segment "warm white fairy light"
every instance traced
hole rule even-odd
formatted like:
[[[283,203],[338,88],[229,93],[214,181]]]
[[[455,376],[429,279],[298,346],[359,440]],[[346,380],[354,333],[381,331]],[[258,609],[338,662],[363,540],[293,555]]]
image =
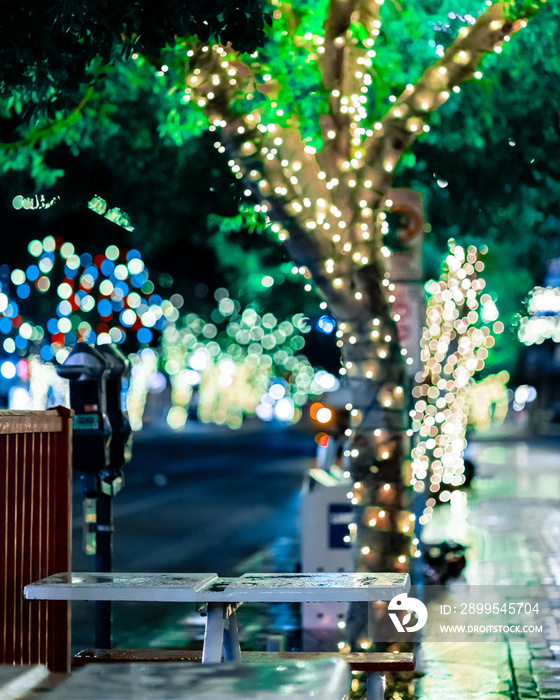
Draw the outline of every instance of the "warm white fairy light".
[[[439,282],[432,282],[429,289],[431,296],[427,304],[426,324],[421,341],[423,369],[417,378],[418,383],[412,392],[417,401],[411,413],[413,429],[419,433],[419,441],[412,452],[412,484],[416,491],[428,491],[434,495],[447,485],[455,488],[465,483],[463,454],[466,443],[465,436],[468,413],[468,391],[473,374],[483,369],[488,351],[495,343],[488,326],[478,327],[479,311],[492,302],[491,313],[494,319],[495,305],[488,294],[483,294],[485,281],[477,276],[484,268],[477,249],[471,245],[467,250],[450,240],[450,253],[446,259],[446,271]],[[428,505],[419,520],[423,525],[432,518],[432,508]]]
[[[560,288],[554,287],[535,287],[529,294],[526,303],[529,316],[522,317],[519,324],[518,337],[525,345],[540,344],[547,339],[551,339],[555,342],[560,342]]]

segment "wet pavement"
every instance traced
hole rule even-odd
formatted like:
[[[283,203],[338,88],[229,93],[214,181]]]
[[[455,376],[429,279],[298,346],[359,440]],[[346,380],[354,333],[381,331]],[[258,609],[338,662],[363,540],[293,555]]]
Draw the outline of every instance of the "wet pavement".
[[[488,641],[423,642],[417,654],[417,667],[424,674],[413,682],[414,692],[420,700],[560,700],[560,438],[527,440],[506,435],[471,441],[468,455],[476,465],[476,474],[465,509],[453,511],[449,505],[435,507],[433,520],[424,530],[424,540],[431,542],[454,540],[468,546],[465,574],[454,586],[466,583],[483,586],[530,587],[532,596],[538,586],[539,622],[543,624],[543,633],[521,638],[500,636]],[[192,635],[192,615],[179,620],[162,621],[156,635],[149,633],[139,646],[176,646]],[[257,617],[254,610],[248,610],[247,629],[252,625],[251,637],[258,637],[265,621]]]
[[[503,591],[522,586],[539,604],[538,620],[543,632],[517,637],[502,635],[482,641],[426,642],[422,644],[417,666],[425,675],[415,682],[415,692],[421,700],[452,699],[477,700],[527,699],[560,700],[560,439],[513,440],[502,437],[498,440],[482,440],[471,443],[468,454],[478,467],[466,508],[452,512],[450,506],[437,506],[433,520],[425,527],[424,540],[434,542],[453,539],[468,546],[464,579],[452,585],[468,584],[487,587],[504,586]]]
[[[415,694],[422,700],[485,700],[491,698],[495,700],[511,700],[514,687],[514,683],[509,661],[508,647],[506,643],[494,643],[488,644],[473,642],[457,643],[442,643],[424,643],[421,654],[422,658],[417,666],[426,675],[415,683]]]

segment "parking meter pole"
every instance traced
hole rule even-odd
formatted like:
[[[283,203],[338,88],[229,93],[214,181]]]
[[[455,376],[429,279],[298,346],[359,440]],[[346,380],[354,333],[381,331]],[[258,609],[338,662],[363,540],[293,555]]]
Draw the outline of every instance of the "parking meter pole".
[[[96,498],[96,539],[95,572],[110,572],[112,568],[113,524],[112,509],[112,496],[101,492]],[[110,601],[95,601],[95,643],[97,648],[111,648],[112,642],[111,638],[112,622],[112,606]]]
[[[105,379],[107,413],[111,427],[112,435],[110,446],[110,458],[101,481],[101,492],[97,500],[96,572],[108,572],[112,570],[112,546],[113,542],[112,499],[123,487],[123,465],[131,459],[131,430],[126,409],[126,400],[130,370],[130,363],[124,354],[113,345],[103,345],[98,348],[108,366],[108,373]],[[112,611],[110,601],[98,601],[96,612],[96,645],[100,648],[109,648],[111,644]]]
[[[110,368],[103,354],[96,348],[85,343],[77,343],[57,371],[60,376],[69,380],[70,404],[74,411],[73,424],[73,468],[80,473],[85,498],[84,521],[87,554],[95,555],[95,570],[107,572],[111,570],[111,532],[112,528],[111,507],[112,484],[106,484],[107,470],[111,462],[110,446],[112,435],[112,428],[107,413],[106,381]],[[98,646],[107,648],[111,647],[111,605],[95,605],[95,641]]]
[[[58,370],[58,375],[70,381],[70,404],[75,413],[73,421],[73,467],[80,472],[84,496],[84,541],[86,553],[95,556],[95,572],[112,572],[113,519],[112,514],[112,499],[122,488],[124,483],[123,465],[130,460],[132,436],[126,408],[126,399],[130,369],[130,363],[124,354],[115,346],[107,345],[96,347],[78,342]],[[95,605],[95,643],[98,648],[111,648],[112,609],[110,601],[98,601]]]

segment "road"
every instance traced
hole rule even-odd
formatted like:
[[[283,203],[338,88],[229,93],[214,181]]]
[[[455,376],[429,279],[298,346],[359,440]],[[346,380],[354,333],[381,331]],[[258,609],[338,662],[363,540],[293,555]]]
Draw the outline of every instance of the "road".
[[[299,498],[304,474],[314,453],[313,435],[297,428],[259,422],[247,424],[238,431],[193,422],[180,432],[153,428],[134,435],[133,461],[125,469],[125,489],[114,499],[114,571],[179,572],[215,572],[222,576],[233,575],[236,564],[266,547],[279,537],[297,538]],[[142,606],[117,604],[115,610],[117,644],[138,628],[149,626],[161,616],[170,613],[168,605],[163,612],[154,605]],[[93,570],[93,558],[85,555],[82,546],[82,493],[79,479],[75,479],[73,523],[74,539],[73,570]],[[86,603],[73,605],[73,649],[93,645],[92,606]]]

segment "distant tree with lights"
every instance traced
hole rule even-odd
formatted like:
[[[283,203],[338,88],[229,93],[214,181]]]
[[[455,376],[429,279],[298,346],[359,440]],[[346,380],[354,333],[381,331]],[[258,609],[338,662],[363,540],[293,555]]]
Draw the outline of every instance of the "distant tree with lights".
[[[20,350],[23,355],[33,349],[47,362],[55,358],[60,362],[65,359],[69,348],[77,342],[100,343],[113,342],[122,345],[124,351],[134,349],[138,344],[149,344],[159,333],[173,305],[155,292],[155,287],[139,251],[123,249],[111,244],[103,252],[76,252],[74,244],[59,237],[48,236],[41,240],[32,240],[28,246],[30,258],[24,269],[14,268],[5,279],[0,279],[0,292],[7,301],[0,305],[0,343],[5,352]],[[33,332],[22,326],[22,315],[27,318],[33,317],[42,324]],[[6,295],[13,297],[10,304]]]
[[[486,288],[486,283],[481,274],[484,269],[483,254],[474,246],[463,247],[450,240],[443,273],[439,280],[429,282],[426,321],[421,341],[423,369],[412,392],[415,402],[411,412],[413,430],[418,433],[418,441],[412,450],[411,481],[414,490],[426,496],[423,511],[419,518],[421,526],[428,523],[438,500],[463,503],[466,495],[458,490],[466,481],[463,458],[472,392],[475,386],[473,376],[483,370],[490,350],[495,345],[495,337],[504,331],[504,324],[498,320],[498,310]]]
[[[28,245],[32,263],[24,269],[16,268],[0,280],[0,351],[14,357],[23,356],[29,360],[29,375],[34,408],[44,406],[55,375],[51,361],[62,363],[76,342],[119,344],[130,355],[134,368],[130,389],[132,429],[140,430],[146,399],[155,379],[162,391],[166,381],[157,369],[163,369],[171,384],[171,405],[167,423],[176,430],[184,427],[194,386],[199,392],[198,416],[203,420],[239,428],[245,415],[257,415],[264,420],[298,421],[308,396],[321,394],[328,386],[320,382],[323,376],[336,383],[335,377],[324,371],[317,373],[302,351],[305,344],[304,335],[311,330],[306,317],[301,312],[283,320],[270,312],[258,312],[253,302],[244,308],[223,287],[215,292],[216,305],[208,319],[189,311],[179,314],[185,299],[176,293],[165,299],[157,292],[139,251],[122,249],[113,244],[101,252],[77,254],[73,243],[49,235],[42,240],[34,239]],[[40,324],[29,323],[28,317],[40,318],[36,302],[43,302],[43,317]]]
[[[243,308],[237,300],[230,297],[226,289],[220,288],[216,293],[217,304],[209,319],[193,313],[180,314],[164,327],[160,351],[161,363],[170,379],[172,404],[167,417],[168,424],[175,429],[181,429],[186,422],[194,392],[198,393],[195,410],[201,420],[239,428],[247,415],[256,415],[263,420],[298,421],[302,414],[302,407],[311,396],[320,394],[337,383],[335,377],[324,371],[316,371],[302,352],[305,344],[304,334],[311,331],[306,319],[301,312],[283,320],[271,312],[259,313],[252,304]]]

